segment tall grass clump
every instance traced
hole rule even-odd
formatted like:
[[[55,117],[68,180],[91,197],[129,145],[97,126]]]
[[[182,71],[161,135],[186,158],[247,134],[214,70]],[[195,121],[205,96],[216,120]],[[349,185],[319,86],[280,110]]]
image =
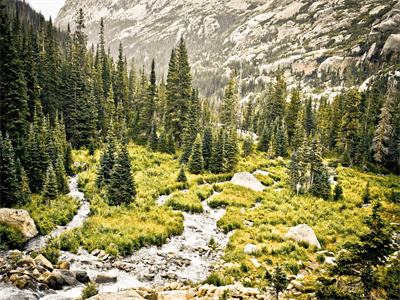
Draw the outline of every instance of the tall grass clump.
[[[255,205],[255,203],[259,198],[261,193],[254,192],[250,189],[230,183],[226,183],[221,186],[219,186],[218,190],[222,190],[221,194],[215,195],[209,202],[209,206],[214,208],[223,205],[227,206],[231,206],[244,207],[249,208]]]

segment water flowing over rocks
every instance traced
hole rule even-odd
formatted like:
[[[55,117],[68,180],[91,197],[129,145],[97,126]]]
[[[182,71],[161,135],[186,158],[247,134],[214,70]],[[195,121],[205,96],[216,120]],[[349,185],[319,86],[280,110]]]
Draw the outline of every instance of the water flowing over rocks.
[[[67,195],[75,198],[81,202],[81,206],[77,213],[71,221],[65,226],[57,226],[49,235],[43,236],[38,236],[30,240],[26,245],[24,250],[27,252],[40,249],[40,248],[44,247],[48,239],[51,237],[59,236],[62,232],[78,227],[82,226],[84,220],[88,217],[90,210],[90,203],[84,199],[84,194],[78,190],[78,175],[74,175],[76,176],[70,178],[69,185],[70,191],[71,192]]]
[[[0,208],[0,221],[9,225],[21,231],[26,240],[30,239],[34,237],[38,234],[34,221],[26,210],[18,209]]]

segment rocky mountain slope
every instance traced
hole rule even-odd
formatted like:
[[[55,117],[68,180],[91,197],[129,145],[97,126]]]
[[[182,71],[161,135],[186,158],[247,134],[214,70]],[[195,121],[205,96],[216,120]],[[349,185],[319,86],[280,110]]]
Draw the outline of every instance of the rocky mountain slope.
[[[376,64],[381,69],[384,63],[392,64],[398,61],[397,53],[400,49],[400,1],[373,0],[211,0],[99,0],[67,0],[54,23],[64,30],[70,22],[72,29],[78,8],[84,9],[89,44],[98,42],[100,18],[104,18],[107,44],[115,56],[121,40],[128,58],[134,57],[138,65],[148,65],[154,57],[159,69],[165,76],[171,51],[181,35],[185,36],[196,85],[204,95],[214,94],[226,81],[226,74],[235,67],[240,71],[242,83],[242,97],[251,92],[255,92],[273,77],[278,68],[282,69],[289,84],[300,84],[304,92],[320,93],[324,91],[334,94],[346,86],[361,85],[366,78],[376,72]]]

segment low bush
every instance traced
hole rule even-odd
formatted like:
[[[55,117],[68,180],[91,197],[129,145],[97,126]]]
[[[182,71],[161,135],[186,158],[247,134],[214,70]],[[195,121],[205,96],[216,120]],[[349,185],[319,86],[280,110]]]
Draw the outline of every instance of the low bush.
[[[176,210],[180,210],[190,212],[197,213],[202,212],[205,210],[204,209],[201,202],[199,197],[195,191],[192,190],[187,193],[183,193],[179,191],[174,193],[171,197],[167,200],[166,205],[171,207]]]
[[[3,250],[10,249],[21,249],[25,242],[24,236],[23,235],[20,230],[17,229],[9,225],[2,222],[0,222],[0,250],[3,249]]]
[[[45,246],[45,247],[41,249],[41,254],[50,262],[54,265],[58,263],[58,258],[59,260],[60,254],[59,249],[55,246],[51,244],[51,242]]]
[[[99,288],[97,283],[93,282],[89,282],[85,284],[85,288],[82,291],[82,299],[87,299],[96,295],[99,293]]]
[[[211,273],[203,283],[203,284],[207,284],[217,286],[217,287],[224,286],[225,284],[225,278],[221,273],[217,272],[212,272],[214,273]]]

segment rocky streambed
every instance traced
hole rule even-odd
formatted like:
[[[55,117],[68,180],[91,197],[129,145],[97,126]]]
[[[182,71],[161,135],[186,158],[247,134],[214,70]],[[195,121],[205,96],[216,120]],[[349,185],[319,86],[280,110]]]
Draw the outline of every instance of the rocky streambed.
[[[76,197],[81,201],[82,205],[77,214],[69,224],[55,228],[50,235],[37,237],[29,241],[25,248],[23,253],[0,252],[0,267],[2,275],[0,287],[1,292],[0,299],[69,299],[80,296],[85,283],[88,278],[99,283],[100,292],[117,292],[123,289],[139,287],[155,288],[157,286],[163,286],[168,282],[182,283],[186,285],[204,280],[212,270],[212,265],[219,261],[230,235],[226,234],[217,227],[216,222],[226,213],[224,208],[211,209],[207,204],[208,199],[203,202],[204,212],[200,214],[184,213],[184,230],[182,235],[171,237],[166,244],[160,247],[152,246],[142,248],[131,255],[116,259],[99,250],[88,253],[85,249],[80,249],[77,254],[61,251],[60,261],[67,261],[64,266],[49,266],[38,260],[33,260],[26,258],[18,265],[12,261],[15,256],[24,257],[31,251],[44,247],[48,239],[65,231],[82,225],[89,212],[89,204],[84,198],[84,194],[79,191],[77,185],[78,176],[70,179],[70,195]],[[211,237],[215,240],[217,246],[213,249],[208,246]],[[161,196],[157,203],[162,204],[169,196]],[[26,288],[39,289],[39,291],[31,291]]]

